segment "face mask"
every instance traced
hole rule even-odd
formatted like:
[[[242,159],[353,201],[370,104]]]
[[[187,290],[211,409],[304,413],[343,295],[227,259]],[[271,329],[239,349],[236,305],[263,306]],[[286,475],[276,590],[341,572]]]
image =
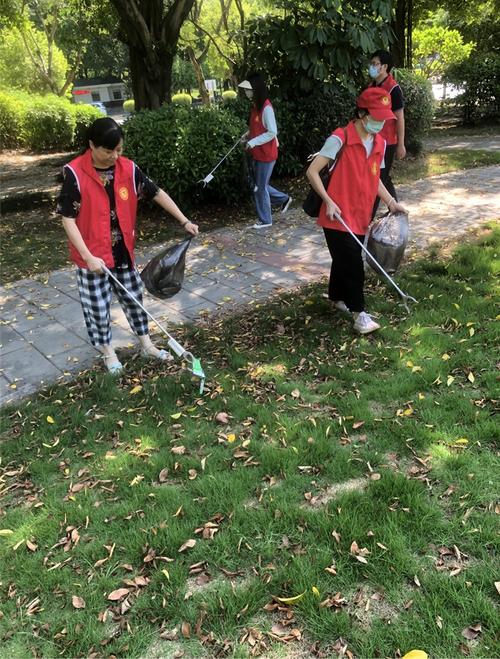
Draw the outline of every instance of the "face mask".
[[[370,117],[368,117],[364,125],[366,131],[371,134],[375,134],[381,131],[384,125],[384,120],[380,121],[375,120]]]
[[[244,92],[246,96],[248,99],[252,99],[253,97],[253,90],[245,89]]]
[[[373,64],[369,66],[369,76],[374,79],[379,75],[380,71],[380,66],[378,65],[373,65]]]

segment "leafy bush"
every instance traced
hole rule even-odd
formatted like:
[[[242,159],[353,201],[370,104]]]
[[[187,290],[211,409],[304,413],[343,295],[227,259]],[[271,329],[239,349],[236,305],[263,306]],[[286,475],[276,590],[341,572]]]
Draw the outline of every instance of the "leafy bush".
[[[222,99],[225,104],[227,104],[233,102],[237,99],[237,93],[233,90],[227,90],[222,93]]]
[[[87,145],[87,129],[95,120],[102,117],[101,111],[97,108],[93,106],[85,104],[76,104],[70,106],[75,122],[75,126],[73,146],[78,149]]]
[[[192,102],[192,99],[190,95],[186,93],[177,93],[179,94],[174,94],[172,97],[172,102],[173,104],[182,105],[186,105],[190,106]]]
[[[123,106],[123,110],[128,113],[132,113],[135,112],[135,100],[133,99],[128,99],[124,101]]]
[[[473,125],[481,121],[500,121],[500,55],[496,53],[480,53],[474,52],[467,61],[449,67],[445,75],[445,80],[459,87],[465,87],[465,92],[455,99],[456,104],[460,107],[463,121],[467,125]]]
[[[155,111],[142,111],[135,114],[124,125],[126,155],[134,160],[154,181],[168,192],[182,206],[189,207],[192,203],[205,201],[234,202],[243,197],[246,192],[243,179],[243,150],[235,149],[217,171],[214,181],[204,188],[199,183],[212,169],[245,130],[245,123],[232,113],[212,106],[199,108],[194,111],[190,108],[170,104]]]
[[[417,155],[422,150],[423,144],[423,138],[431,126],[435,105],[430,82],[421,75],[408,70],[398,69],[396,73],[397,80],[402,90],[405,102],[405,108],[404,112],[405,120],[405,142],[407,150],[411,153]]]
[[[64,99],[53,96],[46,96],[37,98],[26,111],[24,125],[26,133],[26,146],[32,150],[39,151],[57,149],[65,149],[73,144],[76,122],[70,103]]]
[[[0,149],[4,149],[15,148],[23,145],[24,140],[23,127],[25,108],[23,101],[16,96],[5,91],[0,91]]]

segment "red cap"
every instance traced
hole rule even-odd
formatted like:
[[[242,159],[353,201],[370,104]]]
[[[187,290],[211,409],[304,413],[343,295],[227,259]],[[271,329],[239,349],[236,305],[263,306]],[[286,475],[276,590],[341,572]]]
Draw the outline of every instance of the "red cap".
[[[388,92],[379,87],[369,87],[360,94],[357,100],[357,106],[364,109],[367,109],[370,115],[377,121],[393,119],[396,118],[391,109],[391,98]]]

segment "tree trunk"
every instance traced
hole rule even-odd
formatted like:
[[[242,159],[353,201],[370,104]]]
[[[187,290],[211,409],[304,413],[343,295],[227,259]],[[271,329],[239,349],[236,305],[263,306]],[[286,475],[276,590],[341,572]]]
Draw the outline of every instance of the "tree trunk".
[[[210,97],[205,85],[205,81],[202,69],[200,63],[196,57],[194,50],[191,46],[187,46],[186,50],[192,64],[196,77],[198,85],[200,96],[204,105],[210,105]]]
[[[407,23],[407,0],[397,0],[392,24],[392,28],[394,33],[395,39],[391,46],[391,51],[396,69],[397,68],[403,68],[406,64],[406,40],[405,35]]]
[[[193,5],[195,0],[171,0],[167,3],[162,0],[110,0],[120,19],[123,40],[129,47],[131,80],[136,110],[145,109],[158,109],[162,103],[171,101],[171,84],[173,63],[181,27]]]

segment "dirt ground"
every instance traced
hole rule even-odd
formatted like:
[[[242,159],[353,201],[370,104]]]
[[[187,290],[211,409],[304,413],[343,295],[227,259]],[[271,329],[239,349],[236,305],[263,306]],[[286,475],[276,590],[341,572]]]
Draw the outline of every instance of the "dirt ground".
[[[0,186],[2,198],[33,192],[56,192],[60,185],[59,177],[63,164],[72,159],[73,153],[62,152],[45,154],[38,154],[22,151],[5,151],[0,154]]]

